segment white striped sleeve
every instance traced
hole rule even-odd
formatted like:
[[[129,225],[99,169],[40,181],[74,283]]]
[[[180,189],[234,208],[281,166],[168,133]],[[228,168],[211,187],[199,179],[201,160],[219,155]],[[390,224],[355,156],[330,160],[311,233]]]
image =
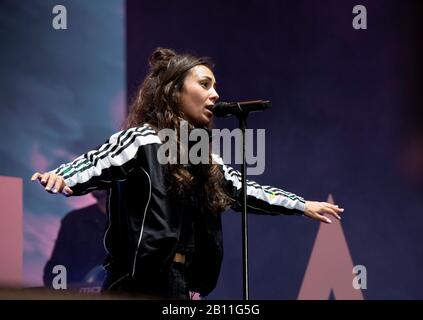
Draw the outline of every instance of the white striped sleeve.
[[[251,180],[247,180],[247,207],[254,213],[260,213],[260,211],[272,214],[295,214],[302,215],[305,209],[305,202],[304,198],[276,187],[261,185]],[[213,160],[221,166],[224,176],[233,197],[237,200],[233,209],[237,211],[241,210],[240,205],[241,189],[242,181],[240,172],[224,164],[222,158],[217,155],[213,154]]]
[[[111,136],[103,145],[80,156],[70,163],[63,164],[51,172],[59,175],[63,177],[66,184],[74,190],[77,185],[80,189],[78,194],[84,194],[114,180],[124,179],[126,175],[135,165],[136,155],[140,146],[155,143],[161,143],[161,142],[155,131],[147,125],[140,127],[132,128],[118,132]]]

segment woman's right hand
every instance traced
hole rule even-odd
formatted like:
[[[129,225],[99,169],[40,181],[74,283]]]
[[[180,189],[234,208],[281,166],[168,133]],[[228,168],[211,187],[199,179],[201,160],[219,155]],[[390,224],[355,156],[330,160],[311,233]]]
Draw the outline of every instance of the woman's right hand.
[[[48,172],[43,174],[38,172],[35,172],[31,178],[31,182],[32,181],[38,180],[43,187],[44,187],[47,192],[56,194],[57,192],[65,194],[63,195],[69,196],[73,194],[73,192],[71,188],[67,186],[62,176],[52,173]]]

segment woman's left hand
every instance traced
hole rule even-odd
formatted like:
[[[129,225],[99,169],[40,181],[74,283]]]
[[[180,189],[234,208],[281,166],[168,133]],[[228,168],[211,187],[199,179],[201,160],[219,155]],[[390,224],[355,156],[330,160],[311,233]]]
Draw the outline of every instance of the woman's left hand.
[[[329,218],[324,216],[324,214],[328,214],[333,216],[340,220],[341,219],[340,214],[345,210],[337,205],[325,202],[307,201],[305,203],[305,208],[304,215],[310,218],[326,223],[330,223],[332,222]]]

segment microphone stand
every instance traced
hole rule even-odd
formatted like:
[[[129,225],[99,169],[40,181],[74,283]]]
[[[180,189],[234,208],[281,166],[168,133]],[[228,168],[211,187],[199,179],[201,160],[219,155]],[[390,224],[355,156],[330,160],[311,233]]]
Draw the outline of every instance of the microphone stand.
[[[256,100],[257,101],[252,101],[233,103],[219,103],[215,105],[214,110],[215,110],[214,114],[220,116],[224,116],[228,114],[235,115],[239,121],[239,128],[241,129],[242,137],[242,154],[241,173],[242,183],[241,187],[242,205],[242,244],[243,266],[243,300],[249,300],[249,282],[248,259],[248,230],[247,205],[246,161],[246,122],[249,112],[257,111],[261,111],[270,107],[270,101]],[[248,107],[244,110],[241,106]]]
[[[246,169],[246,152],[245,154],[246,146],[246,133],[246,121],[248,113],[240,112],[237,116],[242,134],[242,158],[241,169],[242,183],[241,187],[242,205],[242,245],[243,267],[243,300],[249,300],[249,282],[248,259],[248,232],[247,199]]]

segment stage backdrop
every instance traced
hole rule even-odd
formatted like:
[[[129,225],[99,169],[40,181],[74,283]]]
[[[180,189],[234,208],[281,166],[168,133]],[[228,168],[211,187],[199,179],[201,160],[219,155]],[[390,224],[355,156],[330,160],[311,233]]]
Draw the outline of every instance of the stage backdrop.
[[[273,109],[249,116],[248,128],[266,128],[265,173],[251,178],[261,183],[278,186],[310,199],[326,201],[331,193],[334,202],[346,208],[341,225],[322,226],[306,218],[250,216],[250,261],[251,297],[256,299],[341,298],[390,299],[423,298],[422,282],[423,253],[421,231],[423,226],[421,177],[421,110],[421,91],[417,90],[421,74],[422,2],[385,0],[381,1],[324,0],[320,1],[219,1],[201,3],[191,0],[181,2],[128,0],[127,5],[127,61],[128,97],[132,96],[136,86],[146,73],[146,60],[157,45],[209,56],[215,61],[219,95],[223,101],[239,101],[253,99],[271,99]],[[225,258],[219,283],[210,298],[242,298],[241,221],[239,214],[227,213],[224,217]],[[367,10],[367,30],[353,29],[353,7],[363,4]],[[353,266],[364,266],[367,272],[366,290],[353,288]],[[235,118],[216,122],[219,128],[237,126]],[[363,267],[358,267],[355,272],[362,275]]]
[[[103,1],[64,0],[59,3],[54,1],[4,0],[0,4],[0,127],[2,133],[0,147],[0,249],[2,284],[19,283],[25,286],[42,285],[42,270],[54,244],[61,218],[72,209],[93,203],[91,196],[69,199],[48,194],[28,179],[34,171],[50,170],[101,143],[118,128],[124,115],[126,102],[147,72],[147,59],[154,48],[160,46],[212,57],[215,63],[219,94],[224,101],[267,99],[272,100],[272,110],[251,115],[247,127],[266,130],[264,174],[249,178],[260,183],[277,186],[313,200],[331,201],[346,208],[342,221],[326,226],[302,217],[250,216],[250,294],[252,299],[423,299],[422,281],[423,251],[421,244],[423,191],[421,108],[422,4],[414,1],[375,0],[225,1],[201,3],[191,0],[181,2],[121,0]],[[224,216],[225,257],[219,283],[209,299],[242,299],[241,224],[240,214],[229,211]],[[353,29],[353,7],[363,4],[367,10],[367,29]],[[67,9],[67,29],[55,30],[53,9],[58,3]],[[235,128],[234,118],[216,121],[218,128]]]
[[[33,172],[50,170],[105,141],[119,126],[125,112],[124,13],[125,9],[123,0],[108,1],[96,0],[92,1],[76,0],[52,1],[8,0],[0,2],[0,41],[1,45],[0,108],[1,141],[0,146],[0,175],[18,178],[23,186],[23,198],[17,184],[1,178],[1,190],[13,187],[16,191],[13,197],[4,192],[0,194],[2,206],[1,226],[14,226],[2,203],[15,201],[23,204],[23,254],[23,274],[20,280],[26,286],[42,286],[42,271],[54,245],[61,219],[71,209],[84,207],[95,202],[91,196],[68,198],[48,194],[29,180]],[[54,7],[59,4],[65,6],[67,17],[67,29],[54,29],[53,21],[62,10],[53,12]],[[1,253],[10,252],[17,239],[2,239],[0,249]],[[11,263],[19,266],[19,257],[1,262],[2,271]],[[9,279],[0,278],[7,284]],[[64,20],[57,22],[63,26]]]

